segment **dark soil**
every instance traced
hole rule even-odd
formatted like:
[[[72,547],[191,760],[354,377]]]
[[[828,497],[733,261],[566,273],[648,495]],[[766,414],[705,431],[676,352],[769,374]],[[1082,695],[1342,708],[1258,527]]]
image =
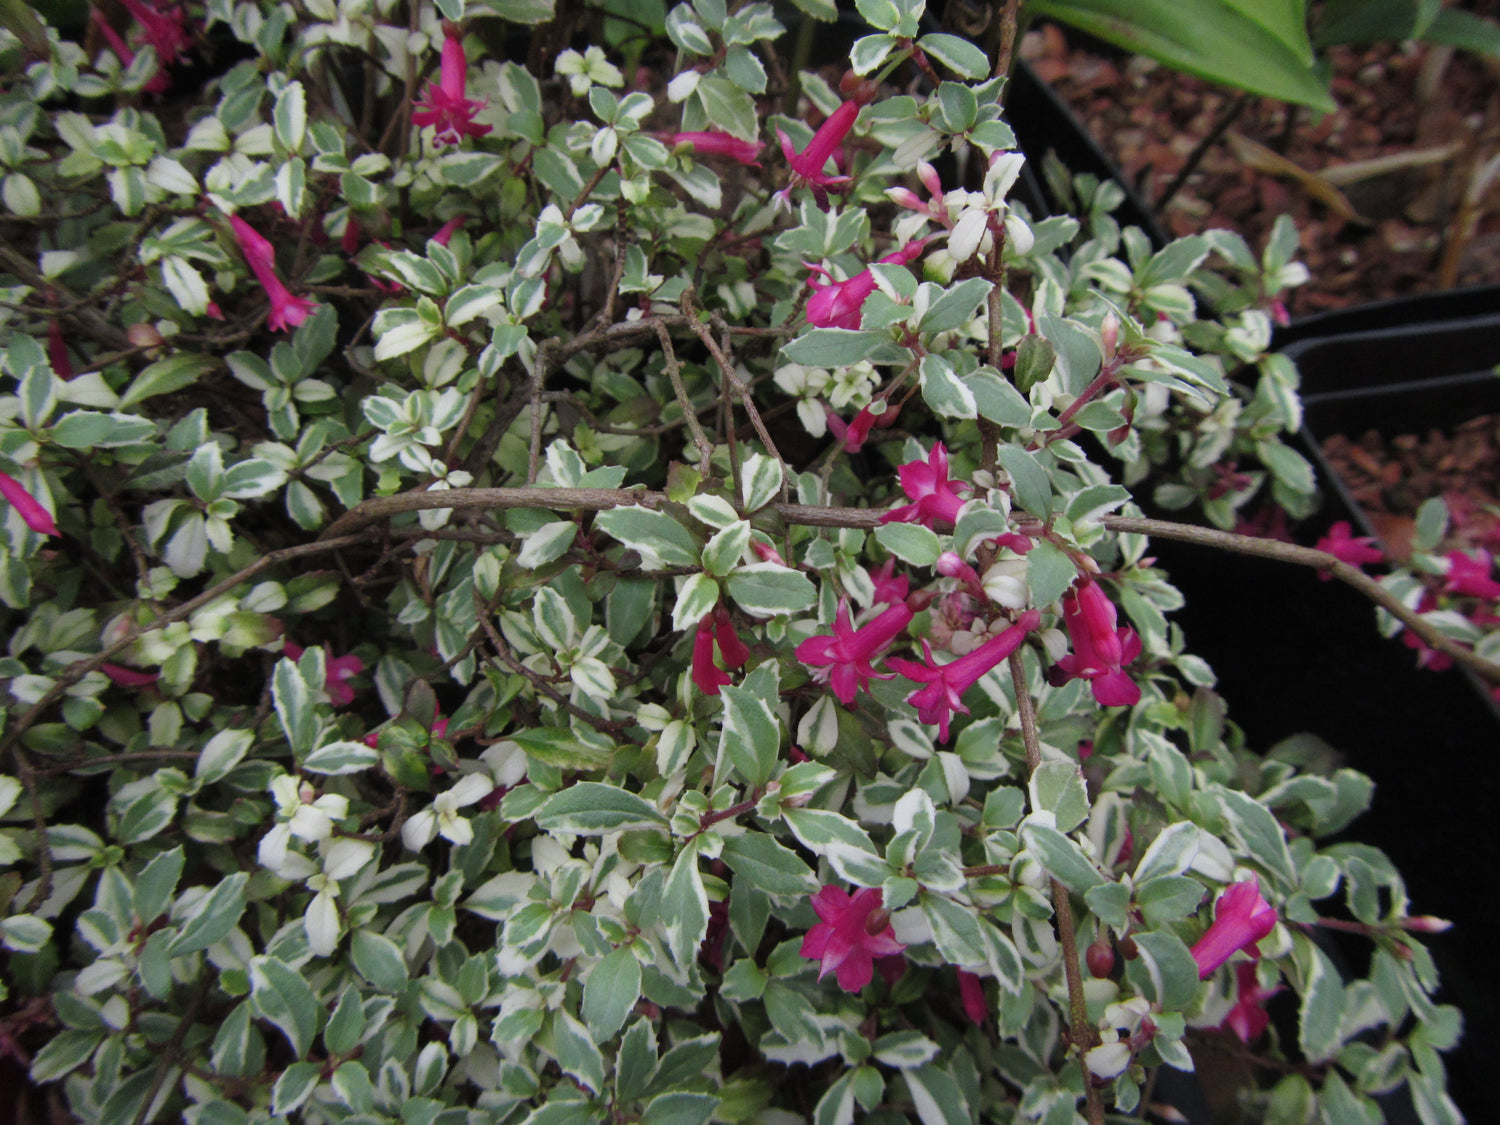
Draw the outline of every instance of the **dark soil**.
[[[1500,67],[1471,55],[1415,44],[1332,50],[1336,112],[1323,115],[1218,87],[1147,61],[1077,45],[1064,30],[1048,25],[1025,36],[1022,52],[1043,79],[1053,84],[1148,201],[1158,201],[1201,143],[1231,112],[1235,115],[1222,137],[1209,145],[1184,183],[1158,214],[1170,234],[1180,236],[1215,227],[1230,227],[1259,247],[1279,214],[1295,218],[1312,281],[1291,294],[1289,309],[1296,316],[1411,293],[1500,280],[1500,175],[1485,181],[1485,164],[1500,153]],[[1280,158],[1303,173],[1271,170]]]

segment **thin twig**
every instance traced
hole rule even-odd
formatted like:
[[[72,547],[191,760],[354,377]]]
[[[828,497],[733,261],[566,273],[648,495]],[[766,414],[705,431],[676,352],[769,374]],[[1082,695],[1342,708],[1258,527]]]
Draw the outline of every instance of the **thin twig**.
[[[1016,42],[1018,35],[1020,0],[1006,0],[999,18],[999,41],[992,77],[1008,77],[1012,68]]]
[[[1500,665],[1484,658],[1448,637],[1404,604],[1373,578],[1329,553],[1293,544],[1167,521],[1111,516],[1100,521],[1110,530],[1123,533],[1135,533],[1205,546],[1312,568],[1327,573],[1351,586],[1398,619],[1425,643],[1473,669],[1492,683],[1500,683]]]
[[[704,476],[708,476],[713,448],[699,422],[695,410],[681,378],[681,365],[675,354],[666,326],[658,322],[655,328],[664,353],[664,369],[672,385],[684,418],[700,455],[699,470]]]
[[[1051,879],[1051,892],[1069,997],[1069,1035],[1084,1073],[1089,1125],[1104,1125],[1104,1108],[1101,1092],[1092,1085],[1083,1057],[1098,1041],[1097,1031],[1089,1019],[1079,964],[1075,924],[1067,889],[1057,879]],[[1009,662],[1026,759],[1028,776],[1041,765],[1041,755],[1035,711],[1027,682],[1022,654],[1019,649],[1010,653]]]

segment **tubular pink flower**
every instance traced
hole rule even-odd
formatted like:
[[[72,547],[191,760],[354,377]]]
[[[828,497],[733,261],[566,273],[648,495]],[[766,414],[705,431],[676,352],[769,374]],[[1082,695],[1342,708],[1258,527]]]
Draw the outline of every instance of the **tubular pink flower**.
[[[141,688],[155,683],[159,677],[159,672],[146,672],[112,663],[105,663],[100,666],[100,670],[115,684],[122,687]]]
[[[1477,597],[1490,600],[1500,598],[1500,583],[1491,578],[1491,557],[1488,551],[1480,549],[1472,553],[1457,550],[1451,551],[1446,555],[1449,565],[1444,587],[1448,593]]]
[[[747,166],[759,166],[758,157],[763,146],[759,141],[748,141],[724,132],[711,130],[694,132],[680,132],[671,134],[669,139],[672,146],[689,145],[697,152],[702,154],[727,156]]]
[[[975,1025],[983,1025],[988,1015],[988,1004],[986,999],[982,980],[977,974],[961,969],[956,969],[960,995],[964,1011]]]
[[[721,687],[731,683],[731,677],[714,663],[714,649],[716,644],[725,667],[732,669],[742,667],[749,658],[749,650],[736,633],[728,609],[721,604],[700,620],[695,633],[691,674],[692,682],[706,695],[718,695]]]
[[[936,666],[929,643],[923,639],[925,664],[892,657],[887,664],[909,680],[925,685],[910,695],[906,701],[917,708],[920,722],[939,725],[939,742],[948,742],[950,718],[953,712],[970,713],[961,703],[961,696],[976,682],[1010,656],[1040,623],[1040,612],[1033,609],[1025,612],[1016,623],[965,655],[947,664]]]
[[[186,29],[186,16],[181,6],[160,9],[145,0],[121,0],[122,4],[141,26],[146,42],[154,48],[159,62],[163,67],[171,65],[190,46],[190,38]]]
[[[806,314],[809,323],[817,327],[832,327],[858,330],[861,324],[860,312],[864,303],[878,286],[873,274],[868,268],[844,281],[834,281],[826,270],[811,263],[804,263],[807,268],[821,277],[809,279],[809,285],[815,292],[808,302]],[[920,255],[927,240],[917,240],[879,259],[880,264],[906,264]]]
[[[851,993],[860,991],[873,977],[875,959],[901,953],[906,948],[895,936],[879,889],[865,888],[852,895],[830,884],[811,896],[811,904],[821,920],[807,932],[800,949],[800,956],[820,961],[819,980],[832,970],[841,988]]]
[[[52,515],[20,482],[5,472],[0,471],[0,495],[14,507],[31,530],[40,534],[60,537],[60,532],[56,526]]]
[[[1189,952],[1199,967],[1200,979],[1207,978],[1237,952],[1244,950],[1253,954],[1253,947],[1273,929],[1277,921],[1276,911],[1261,896],[1258,880],[1253,877],[1229,887],[1217,900],[1214,922]]]
[[[750,655],[749,649],[739,637],[734,627],[731,615],[728,609],[722,603],[713,611],[713,636],[726,670],[742,668],[748,660]]]
[[[913,503],[899,507],[883,514],[880,523],[899,522],[918,522],[930,527],[935,523],[954,524],[963,501],[953,489],[969,487],[949,479],[947,450],[940,441],[934,445],[926,462],[914,461],[898,467],[898,474],[903,491]]]
[[[1255,962],[1246,962],[1236,965],[1237,1001],[1219,1026],[1219,1030],[1231,1030],[1247,1045],[1258,1039],[1268,1026],[1270,1017],[1263,1007],[1264,1002],[1280,992],[1280,986],[1264,990],[1259,986]]]
[[[848,184],[850,177],[842,175],[827,175],[824,170],[829,159],[843,142],[858,117],[860,105],[852,101],[845,101],[820,126],[807,146],[799,153],[794,149],[790,140],[781,128],[776,130],[783,153],[791,168],[791,182],[778,196],[783,205],[789,206],[790,193],[798,186],[806,186],[812,190],[821,207],[827,205],[827,188]]]
[[[458,29],[447,24],[441,55],[441,77],[439,83],[430,83],[422,99],[414,104],[411,122],[419,127],[434,126],[434,143],[439,146],[460,144],[464,136],[484,136],[491,132],[492,126],[474,123],[473,116],[487,105],[487,100],[471,100],[466,97],[467,61]]]
[[[433,235],[431,240],[445,247],[448,245],[454,233],[461,229],[469,217],[465,214],[460,214],[447,222]]]
[[[48,352],[49,362],[55,374],[64,381],[69,381],[75,377],[76,372],[72,364],[60,321],[56,319],[51,319],[48,326]]]
[[[870,575],[875,589],[874,602],[892,605],[905,602],[909,591],[909,577],[903,574],[899,576],[894,575],[895,558],[891,557],[886,560],[879,569]]]
[[[1316,543],[1316,549],[1332,554],[1341,561],[1357,567],[1382,562],[1385,555],[1372,537],[1351,537],[1351,526],[1348,521],[1339,521],[1330,526],[1327,534]],[[1320,571],[1319,578],[1323,581],[1329,581],[1332,575]]]
[[[862,408],[851,422],[845,423],[828,405],[824,404],[826,421],[830,432],[840,444],[843,451],[849,453],[860,452],[872,429],[877,426],[885,427],[892,424],[899,413],[899,407],[889,407],[880,415],[873,414],[869,406]]]
[[[840,701],[847,706],[852,703],[857,692],[865,689],[871,679],[891,679],[894,675],[876,673],[871,662],[905,630],[914,615],[904,602],[895,603],[859,630],[854,629],[847,599],[841,599],[831,635],[818,635],[803,641],[795,648],[798,660],[813,668],[813,678],[819,682],[829,682]]]
[[[1063,616],[1073,649],[1071,654],[1058,661],[1048,678],[1056,687],[1075,677],[1089,680],[1096,701],[1103,706],[1128,706],[1140,701],[1140,687],[1121,669],[1140,654],[1140,640],[1132,628],[1116,626],[1116,608],[1096,583],[1085,580],[1062,598]]]
[[[238,215],[231,215],[229,220],[240,250],[247,263],[266,293],[271,303],[268,323],[273,330],[280,331],[301,325],[317,306],[316,300],[292,295],[276,274],[274,266],[274,246]]]

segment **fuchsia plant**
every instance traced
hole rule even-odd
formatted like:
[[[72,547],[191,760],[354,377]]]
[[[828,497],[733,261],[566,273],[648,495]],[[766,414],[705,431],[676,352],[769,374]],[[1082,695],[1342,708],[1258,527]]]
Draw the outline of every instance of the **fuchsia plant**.
[[[746,166],[760,167],[758,158],[763,146],[757,141],[747,141],[724,132],[710,130],[693,132],[679,132],[670,135],[668,139],[673,146],[685,145],[702,154],[727,156]]]
[[[432,126],[435,130],[433,141],[439,147],[461,144],[465,136],[479,137],[492,132],[491,126],[474,122],[473,117],[486,106],[487,101],[467,99],[466,90],[468,62],[463,45],[462,31],[454,24],[445,21],[441,59],[440,80],[429,84],[422,98],[414,104],[411,120],[418,127]]]
[[[1088,680],[1096,700],[1103,706],[1131,706],[1140,700],[1140,688],[1123,670],[1122,666],[1133,661],[1140,653],[1140,641],[1134,630],[1123,626],[1117,628],[1115,607],[1095,581],[1084,577],[1062,600],[1063,616],[1074,651],[1055,664],[1053,680],[1059,684],[1075,677]]]
[[[791,169],[791,181],[778,195],[778,202],[785,207],[790,208],[790,194],[799,186],[811,189],[820,206],[827,208],[827,195],[830,188],[841,188],[850,182],[850,177],[843,175],[830,175],[824,170],[828,161],[842,144],[859,115],[860,105],[853,100],[843,102],[823,123],[803,150],[797,151],[784,131],[778,127],[776,131],[784,155]]]
[[[924,685],[908,697],[908,702],[917,707],[920,721],[939,726],[939,742],[948,742],[950,718],[953,712],[967,714],[968,710],[961,702],[962,695],[975,683],[1009,657],[1040,623],[1041,615],[1034,609],[1021,614],[1019,620],[964,656],[946,664],[937,665],[927,641],[923,640],[924,664],[893,657],[886,662],[906,678]]]
[[[51,514],[17,479],[0,470],[0,495],[13,506],[31,530],[41,534],[52,536],[61,535]]]
[[[1189,951],[1198,967],[1200,978],[1208,977],[1236,953],[1243,950],[1254,954],[1254,946],[1271,932],[1277,922],[1276,910],[1262,897],[1258,880],[1253,877],[1231,885],[1216,901],[1214,922]]]
[[[829,682],[840,701],[846,705],[853,703],[856,693],[865,689],[871,679],[890,679],[892,675],[875,673],[871,663],[905,630],[914,615],[903,601],[892,605],[859,629],[853,629],[847,598],[840,601],[832,637],[817,636],[804,641],[796,648],[797,659],[814,668],[813,678],[820,682]]]
[[[809,286],[815,291],[807,306],[807,318],[809,323],[819,327],[858,329],[861,323],[860,310],[867,299],[875,290],[878,284],[869,268],[844,281],[834,281],[826,270],[811,263],[805,263],[810,270],[819,275],[821,279],[809,279]],[[880,264],[905,264],[920,256],[925,246],[925,240],[918,240],[880,258]]]
[[[910,0],[858,5],[873,22],[836,94],[810,73],[789,105],[785,5],[695,3],[582,50],[506,16],[528,4],[472,6],[474,37],[419,6],[394,23],[383,5],[300,4],[294,20],[249,1],[210,7],[216,60],[234,68],[171,100],[111,95],[117,71],[53,28],[8,96],[7,251],[0,258],[0,455],[9,514],[0,543],[0,1040],[74,1119],[323,1120],[335,1111],[565,1122],[765,1120],[976,1122],[1167,1115],[1157,1067],[1189,1068],[1217,1022],[1273,1057],[1236,1096],[1246,1113],[1340,1120],[1400,1079],[1441,1111],[1440,1006],[1422,935],[1383,860],[1338,841],[1369,787],[1354,770],[1250,745],[1172,622],[1178,597],[1149,540],[1200,532],[1130,514],[1154,486],[1229,527],[1277,467],[1276,503],[1311,501],[1277,429],[1295,391],[1258,331],[1292,270],[1293,228],[1254,249],[1222,230],[1155,249],[1107,215],[1108,188],[1075,192],[1089,210],[1038,224],[1006,197],[1020,170],[992,61]],[[1402,594],[1487,628],[1491,559],[1429,555]],[[126,0],[125,52],[150,41],[164,69],[188,47],[180,7]],[[1338,926],[1346,901],[1376,954],[1319,975],[1315,928]],[[1265,1030],[1265,981],[1303,1009],[1294,1059]],[[777,110],[826,121],[761,168]],[[301,240],[297,276],[337,310],[289,292],[275,259]],[[294,637],[339,638],[340,652],[305,653]],[[361,283],[361,256],[382,260],[385,285]]]
[[[301,325],[318,305],[313,299],[292,295],[275,272],[274,259],[274,246],[236,213],[228,218],[242,255],[271,302],[268,323],[274,331],[284,331]]]
[[[902,488],[912,502],[881,514],[881,522],[917,522],[928,526],[953,524],[963,503],[956,490],[970,487],[949,477],[948,453],[942,442],[933,445],[926,462],[909,462],[899,467],[898,474]]]
[[[883,908],[881,891],[873,888],[860,889],[852,896],[837,886],[824,887],[811,897],[812,906],[821,921],[808,930],[801,944],[800,955],[820,962],[819,979],[833,971],[841,988],[849,992],[858,992],[871,982],[875,960],[901,953],[906,947],[895,938],[888,911]]]

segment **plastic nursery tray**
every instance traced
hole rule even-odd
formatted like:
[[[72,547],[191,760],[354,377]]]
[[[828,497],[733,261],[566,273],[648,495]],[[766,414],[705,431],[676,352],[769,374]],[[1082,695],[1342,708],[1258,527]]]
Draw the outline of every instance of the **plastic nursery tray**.
[[[1500,994],[1500,965],[1490,940],[1495,911],[1474,888],[1500,866],[1500,837],[1490,829],[1500,788],[1500,723],[1487,690],[1458,671],[1437,673],[1416,668],[1414,653],[1399,641],[1379,637],[1372,605],[1352,589],[1301,568],[1157,541],[1151,545],[1188,601],[1172,618],[1182,624],[1190,650],[1204,655],[1219,675],[1218,688],[1257,751],[1304,730],[1319,736],[1377,784],[1371,811],[1353,823],[1345,838],[1384,849],[1405,877],[1412,911],[1453,920],[1453,931],[1427,939],[1444,979],[1440,998],[1463,1008],[1467,1032],[1458,1049],[1445,1055],[1454,1099],[1472,1121],[1500,1121],[1500,1093],[1492,1080],[1493,1060],[1500,1051],[1500,1024],[1493,998]],[[1500,408],[1500,380],[1489,369],[1500,360],[1500,299],[1488,314],[1423,321],[1445,303],[1434,296],[1328,315],[1322,329],[1355,328],[1372,321],[1392,326],[1372,331],[1309,332],[1284,350],[1301,369],[1305,422],[1301,441],[1320,472],[1325,499],[1321,510],[1301,528],[1303,542],[1312,543],[1339,519],[1351,521],[1359,534],[1373,534],[1321,456],[1321,440],[1335,433],[1361,434],[1372,428],[1391,436],[1451,425]],[[1474,313],[1476,296],[1455,294],[1460,312]],[[1336,914],[1337,899],[1318,906]]]

